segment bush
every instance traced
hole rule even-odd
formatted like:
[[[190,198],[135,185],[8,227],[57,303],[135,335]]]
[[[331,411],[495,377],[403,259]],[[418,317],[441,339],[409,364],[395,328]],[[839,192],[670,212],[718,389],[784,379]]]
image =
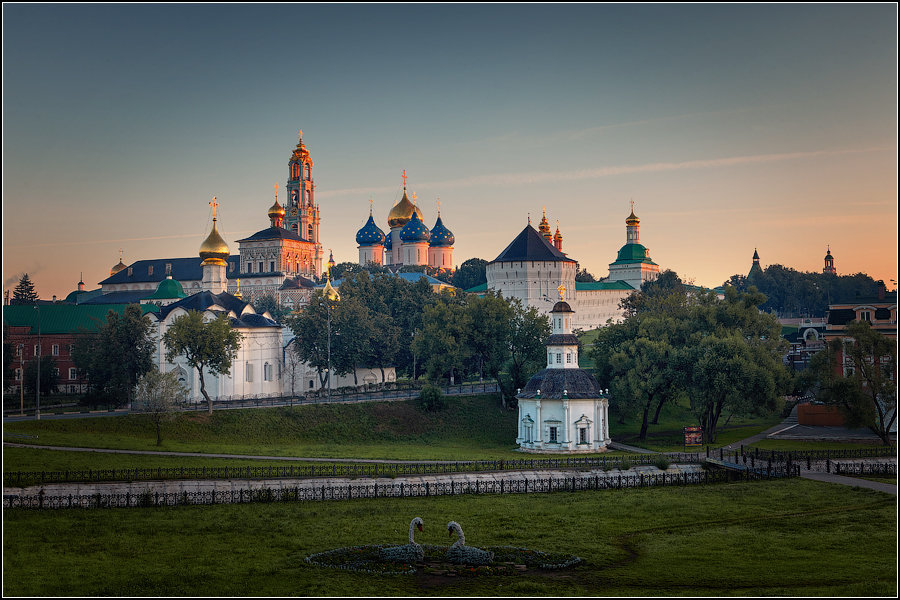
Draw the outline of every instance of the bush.
[[[423,409],[434,412],[442,410],[446,407],[446,404],[444,396],[441,390],[436,386],[427,383],[422,389],[418,399]]]
[[[632,465],[631,461],[626,458],[623,458],[623,459],[619,461],[618,468],[618,469],[623,471],[631,469]]]
[[[655,458],[653,464],[659,469],[664,471],[668,469],[671,463],[668,457],[662,455]]]

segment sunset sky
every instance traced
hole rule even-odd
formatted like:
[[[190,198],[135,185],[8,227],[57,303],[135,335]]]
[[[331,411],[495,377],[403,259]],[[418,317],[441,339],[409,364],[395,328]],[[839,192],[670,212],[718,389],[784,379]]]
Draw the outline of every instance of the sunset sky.
[[[747,274],[755,248],[763,263],[821,272],[829,245],[839,274],[865,272],[894,288],[897,277],[897,6],[889,3],[873,5],[359,5],[5,4],[3,8],[3,291],[27,271],[42,299],[74,291],[81,272],[89,290],[108,275],[123,248],[125,264],[142,259],[195,256],[211,225],[210,198],[219,199],[219,229],[236,255],[236,240],[267,227],[274,183],[283,191],[299,128],[313,160],[323,246],[340,262],[359,259],[354,235],[367,219],[371,195],[378,225],[386,231],[387,213],[401,195],[403,169],[431,228],[440,196],[444,223],[455,235],[454,263],[475,257],[493,260],[526,224],[529,212],[536,226],[544,206],[554,231],[558,219],[566,253],[595,275],[603,278],[624,241],[631,199],[641,220],[641,239],[655,262],[700,285],[717,286],[735,273]]]

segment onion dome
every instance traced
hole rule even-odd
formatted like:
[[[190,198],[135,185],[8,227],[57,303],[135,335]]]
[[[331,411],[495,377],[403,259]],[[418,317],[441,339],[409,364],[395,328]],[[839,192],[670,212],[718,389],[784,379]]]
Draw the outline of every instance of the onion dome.
[[[634,214],[633,208],[633,206],[630,214],[626,219],[626,225],[635,226],[633,225],[638,225],[640,221],[638,217]]]
[[[407,195],[405,186],[401,200],[390,210],[388,217],[388,224],[390,228],[398,227],[402,227],[408,223],[416,209],[415,205],[410,201]]]
[[[830,248],[828,248],[827,251],[826,256],[823,258],[826,260],[832,259],[834,257],[831,255]]]
[[[200,246],[199,256],[204,259],[204,263],[216,264],[217,260],[220,264],[225,264],[225,260],[231,255],[227,245],[224,240],[217,231],[216,220],[214,216],[213,221],[212,230],[206,239]]]
[[[417,210],[414,208],[411,217],[399,234],[401,242],[405,243],[428,242],[430,238],[430,231],[425,225],[419,217]]]
[[[276,198],[275,202],[269,210],[267,214],[270,219],[283,219],[286,213],[285,209],[282,207]]]
[[[111,276],[126,268],[126,266],[122,261],[121,257],[120,256],[120,261],[110,269],[110,275]]]
[[[384,250],[389,252],[392,248],[392,237],[390,233],[389,231],[389,233],[385,235],[384,246]]]
[[[312,161],[310,159],[310,155],[302,140],[302,130],[298,133],[299,140],[297,145],[293,151],[290,162],[302,162],[312,165]]]
[[[374,219],[370,210],[370,215],[366,223],[356,234],[356,242],[361,246],[383,245],[385,241],[385,234],[375,223]]]
[[[538,229],[541,235],[548,240],[551,239],[550,226],[545,213],[544,213]]]
[[[556,232],[553,236],[554,241],[562,241],[563,237],[559,229],[559,225],[557,224]]]
[[[333,301],[340,300],[340,296],[338,291],[331,285],[330,277],[328,277],[325,286],[323,290],[323,296],[328,300]]]
[[[430,246],[435,247],[448,247],[453,245],[455,241],[455,238],[451,231],[445,227],[439,214],[436,222],[430,233]]]

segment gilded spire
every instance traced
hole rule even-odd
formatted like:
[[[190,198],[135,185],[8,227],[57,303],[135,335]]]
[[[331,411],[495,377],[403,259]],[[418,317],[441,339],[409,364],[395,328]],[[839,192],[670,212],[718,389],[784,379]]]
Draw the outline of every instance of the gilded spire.
[[[211,232],[201,245],[199,255],[203,259],[203,264],[217,264],[224,265],[230,253],[227,245],[217,230],[217,219],[216,214],[218,205],[216,197],[208,204],[212,207],[213,213],[213,222]]]

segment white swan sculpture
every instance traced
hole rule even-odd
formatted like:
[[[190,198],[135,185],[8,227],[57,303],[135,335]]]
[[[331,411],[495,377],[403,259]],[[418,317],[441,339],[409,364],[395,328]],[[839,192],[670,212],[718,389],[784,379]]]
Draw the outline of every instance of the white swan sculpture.
[[[451,536],[455,532],[459,538],[451,546],[448,550],[446,555],[449,562],[456,564],[477,565],[488,565],[493,561],[495,553],[478,548],[465,545],[465,537],[461,527],[457,522],[452,521],[448,523],[448,530]]]
[[[416,528],[423,531],[423,521],[420,517],[416,517],[410,521],[408,542],[406,545],[392,546],[380,549],[380,554],[383,559],[392,562],[410,563],[424,560],[424,550],[421,545],[414,541],[414,532]]]

